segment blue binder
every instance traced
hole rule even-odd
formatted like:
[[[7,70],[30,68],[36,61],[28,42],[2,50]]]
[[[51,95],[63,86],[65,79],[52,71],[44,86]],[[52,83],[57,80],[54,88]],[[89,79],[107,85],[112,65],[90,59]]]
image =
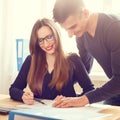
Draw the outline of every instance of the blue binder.
[[[16,39],[16,44],[17,58],[17,69],[19,72],[24,61],[27,56],[28,54],[29,56],[29,39]]]
[[[17,58],[17,70],[20,71],[23,61],[23,39],[16,39],[16,44]]]

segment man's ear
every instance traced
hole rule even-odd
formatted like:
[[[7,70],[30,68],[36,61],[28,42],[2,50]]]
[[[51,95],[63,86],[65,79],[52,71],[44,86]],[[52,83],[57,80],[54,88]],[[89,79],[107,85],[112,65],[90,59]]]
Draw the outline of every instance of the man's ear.
[[[87,9],[83,9],[82,11],[83,17],[88,18],[89,14],[89,11]]]

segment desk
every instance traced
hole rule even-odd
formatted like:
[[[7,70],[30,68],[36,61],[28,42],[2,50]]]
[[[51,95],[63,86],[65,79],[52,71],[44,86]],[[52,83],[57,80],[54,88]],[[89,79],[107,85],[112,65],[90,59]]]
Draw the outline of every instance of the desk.
[[[10,99],[9,95],[6,95],[0,94],[0,107],[7,107],[12,108],[16,108],[16,105],[20,104],[24,104],[23,103],[14,101],[15,100]],[[0,113],[0,120],[8,120],[8,115],[1,115]]]
[[[106,107],[108,106],[106,105],[103,106],[107,106],[103,108],[105,109],[103,109],[99,112],[101,113],[110,114],[112,115],[106,117],[102,119],[99,120],[120,120],[120,107],[114,106]],[[10,99],[9,95],[4,95],[0,94],[0,106],[3,107],[16,108],[17,105],[20,104],[24,104],[20,102],[17,102],[13,100]],[[8,115],[0,115],[0,120],[8,120]]]

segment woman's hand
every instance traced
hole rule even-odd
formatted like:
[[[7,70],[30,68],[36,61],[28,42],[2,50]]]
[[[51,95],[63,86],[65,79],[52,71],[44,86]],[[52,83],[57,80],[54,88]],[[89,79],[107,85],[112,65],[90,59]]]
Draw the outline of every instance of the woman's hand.
[[[29,105],[34,104],[34,96],[32,92],[25,92],[22,97],[22,99],[24,103]]]
[[[74,107],[82,107],[88,104],[89,104],[89,102],[88,98],[84,95],[80,97],[71,97],[57,96],[59,97],[55,98],[55,102],[53,103],[53,107],[61,108]]]

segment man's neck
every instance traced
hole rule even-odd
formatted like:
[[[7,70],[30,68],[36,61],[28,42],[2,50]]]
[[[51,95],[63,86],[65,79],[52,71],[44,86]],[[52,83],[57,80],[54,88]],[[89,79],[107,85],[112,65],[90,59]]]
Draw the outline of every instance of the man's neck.
[[[91,14],[90,14],[88,22],[88,28],[87,32],[93,37],[94,37],[97,25],[98,18],[98,14],[97,13],[93,13]]]

